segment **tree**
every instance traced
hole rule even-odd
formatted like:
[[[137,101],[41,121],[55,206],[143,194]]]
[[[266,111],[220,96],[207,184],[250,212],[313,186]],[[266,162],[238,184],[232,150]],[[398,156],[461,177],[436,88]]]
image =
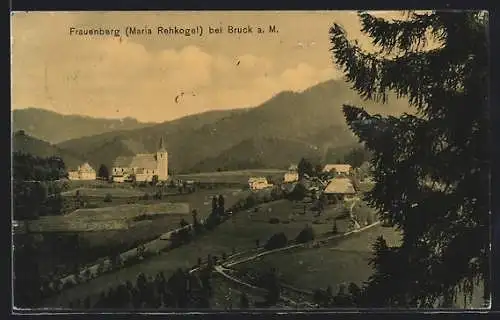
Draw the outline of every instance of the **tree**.
[[[367,299],[387,305],[433,307],[443,301],[454,300],[458,291],[471,298],[475,280],[483,281],[485,299],[490,296],[488,180],[491,156],[488,145],[489,127],[486,99],[488,86],[487,16],[482,12],[436,12],[427,13],[409,12],[406,20],[388,21],[363,12],[359,13],[362,29],[381,50],[372,54],[349,41],[343,28],[336,24],[330,30],[334,61],[345,71],[346,78],[363,98],[379,102],[386,102],[392,90],[399,97],[406,97],[416,113],[389,117],[373,115],[356,106],[344,105],[343,109],[348,125],[373,156],[372,163],[375,187],[365,195],[369,204],[379,212],[381,217],[402,230],[403,238],[401,245],[390,249],[390,258],[378,259],[375,265],[376,274],[368,283],[366,293],[372,293]],[[392,263],[405,272],[390,269]]]
[[[269,305],[273,306],[274,305],[278,302],[280,297],[281,289],[279,278],[277,272],[273,267],[271,270],[264,275],[263,283],[265,284],[265,289],[267,290],[266,301]]]
[[[106,202],[112,202],[112,195],[109,193],[107,193],[104,198],[103,201]]]
[[[304,199],[307,193],[307,190],[305,186],[301,183],[297,183],[294,187],[291,193],[288,194],[288,199],[291,200],[296,201],[300,201]]]
[[[225,200],[223,194],[219,195],[217,201],[218,209],[220,214],[223,214],[225,210]]]
[[[354,168],[358,168],[365,162],[370,160],[371,159],[371,155],[369,151],[364,148],[355,148],[350,151],[344,156],[344,162],[351,165]]]
[[[299,162],[298,167],[298,171],[299,179],[305,178],[304,177],[305,173],[306,174],[309,176],[313,176],[314,174],[314,167],[310,161],[304,158],[302,158]]]
[[[288,241],[286,235],[282,232],[275,234],[269,238],[269,239],[264,247],[267,250],[271,250],[284,247],[287,245]]]
[[[243,292],[240,297],[240,305],[239,305],[241,309],[245,309],[249,308],[249,300],[247,294]]]
[[[298,234],[295,240],[299,243],[305,243],[314,240],[315,236],[314,231],[311,226],[307,225],[306,225],[302,231]]]
[[[151,184],[154,186],[156,186],[158,184],[159,180],[159,179],[158,175],[153,175]]]
[[[218,202],[218,198],[215,196],[213,196],[212,201],[212,214],[216,214],[217,212]]]
[[[108,180],[110,175],[107,166],[103,164],[101,164],[98,170],[98,177],[104,180]]]
[[[183,228],[187,226],[188,225],[190,224],[183,218],[182,218],[179,224],[181,228]]]

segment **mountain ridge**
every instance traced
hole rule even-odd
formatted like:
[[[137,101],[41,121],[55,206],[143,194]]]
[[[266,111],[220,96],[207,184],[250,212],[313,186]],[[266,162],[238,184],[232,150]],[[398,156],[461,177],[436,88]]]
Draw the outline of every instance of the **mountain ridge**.
[[[40,108],[32,107],[28,108],[18,109],[12,110],[12,117],[13,131],[23,130],[27,134],[38,139],[54,144],[64,141],[87,136],[91,136],[100,133],[118,130],[131,130],[152,125],[155,123],[146,123],[140,122],[134,118],[128,117],[117,119],[100,118],[83,115],[75,115],[77,114],[65,115],[56,112]],[[59,130],[54,130],[55,123],[59,128]]]
[[[252,108],[212,111],[184,117],[176,120],[134,129],[106,132],[91,136],[68,140],[57,144],[59,148],[69,151],[89,160],[94,167],[103,164],[110,166],[114,158],[121,155],[131,155],[139,152],[135,146],[143,146],[142,152],[155,152],[160,138],[163,137],[169,154],[170,166],[174,172],[211,171],[226,167],[233,169],[248,165],[261,165],[268,168],[275,167],[285,167],[305,155],[325,161],[334,150],[346,149],[360,145],[347,126],[342,111],[342,104],[364,105],[371,113],[393,115],[408,111],[407,102],[397,99],[386,105],[363,101],[344,81],[330,80],[311,87],[301,92],[283,91],[258,106]]]

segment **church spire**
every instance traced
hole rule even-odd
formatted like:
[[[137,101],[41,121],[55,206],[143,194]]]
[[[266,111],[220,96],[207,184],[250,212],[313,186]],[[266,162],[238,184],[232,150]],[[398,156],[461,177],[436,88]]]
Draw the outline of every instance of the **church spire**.
[[[160,138],[159,145],[159,150],[157,151],[166,151],[164,144],[163,137],[162,135]]]

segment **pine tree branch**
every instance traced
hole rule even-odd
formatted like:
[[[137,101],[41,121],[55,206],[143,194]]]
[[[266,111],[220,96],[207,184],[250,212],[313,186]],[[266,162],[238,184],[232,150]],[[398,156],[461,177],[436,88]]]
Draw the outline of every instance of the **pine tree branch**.
[[[404,52],[424,50],[428,43],[428,32],[431,30],[438,30],[441,28],[440,21],[435,14],[418,14],[412,11],[408,15],[409,20],[394,20],[390,22],[382,18],[375,17],[365,12],[358,13],[362,26],[361,31],[369,35],[372,40],[373,45],[381,47],[381,52],[388,54],[393,53],[395,50]]]

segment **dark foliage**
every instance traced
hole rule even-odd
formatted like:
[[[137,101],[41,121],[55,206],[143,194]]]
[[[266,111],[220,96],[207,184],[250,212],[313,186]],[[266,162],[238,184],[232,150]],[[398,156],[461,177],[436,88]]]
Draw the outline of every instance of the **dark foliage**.
[[[270,250],[284,247],[288,244],[288,240],[286,236],[282,231],[281,233],[273,234],[275,235],[271,236],[264,247],[266,250]]]
[[[488,191],[490,166],[489,135],[490,127],[487,107],[488,87],[488,63],[487,16],[484,12],[464,11],[430,12],[428,13],[409,12],[406,20],[388,21],[363,12],[359,13],[363,31],[380,50],[374,53],[366,52],[355,43],[350,42],[343,28],[336,24],[330,30],[333,58],[343,70],[346,78],[360,95],[368,100],[387,102],[390,92],[395,92],[398,97],[406,97],[416,112],[396,117],[386,117],[371,115],[361,108],[345,104],[343,109],[348,125],[373,156],[371,161],[376,185],[367,195],[368,202],[381,213],[381,218],[402,231],[403,239],[401,246],[389,248],[380,239],[376,244],[376,255],[372,263],[376,270],[366,286],[363,304],[376,306],[429,307],[448,304],[455,299],[459,290],[470,299],[476,280],[484,284],[485,298],[489,297],[489,242],[489,204]],[[435,46],[424,47],[431,43]]]

